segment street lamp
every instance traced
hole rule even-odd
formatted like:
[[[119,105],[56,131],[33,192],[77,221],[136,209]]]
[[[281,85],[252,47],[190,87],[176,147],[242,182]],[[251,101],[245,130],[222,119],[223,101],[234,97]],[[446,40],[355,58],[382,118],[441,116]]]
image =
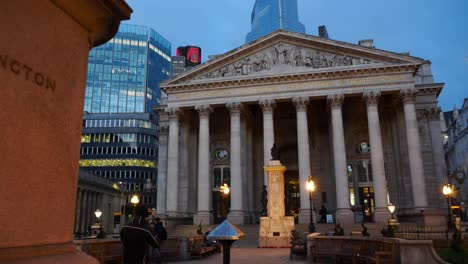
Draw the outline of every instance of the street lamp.
[[[136,194],[132,196],[130,200],[130,201],[133,205],[134,206],[136,207],[137,205],[140,201],[139,202],[139,198]]]
[[[310,220],[309,229],[309,233],[314,233],[316,230],[315,225],[313,221],[313,209],[312,194],[315,190],[315,184],[313,180],[312,181],[312,176],[309,176],[308,180],[306,183],[306,188],[309,193],[309,197],[310,213]]]
[[[453,187],[451,184],[447,183],[443,186],[442,191],[442,193],[446,196],[448,209],[448,231],[450,231],[452,226],[451,205],[450,207],[450,195],[451,195],[453,191]]]
[[[230,187],[225,183],[220,186],[219,190],[221,194],[221,198],[224,211],[221,213],[222,217],[224,217],[224,213],[225,212],[227,216],[227,197],[229,195],[230,191]]]
[[[230,190],[229,186],[225,183],[224,184],[220,186],[220,193],[221,191],[224,195],[228,195],[230,191]]]
[[[95,216],[96,216],[99,222],[99,234],[98,232],[97,238],[101,239],[106,237],[105,236],[105,235],[103,231],[101,218],[102,214],[102,211],[99,209],[98,208],[95,212]]]
[[[391,214],[391,219],[394,219],[394,214],[393,214],[395,210],[395,205],[394,205],[391,203],[389,203],[387,207]]]

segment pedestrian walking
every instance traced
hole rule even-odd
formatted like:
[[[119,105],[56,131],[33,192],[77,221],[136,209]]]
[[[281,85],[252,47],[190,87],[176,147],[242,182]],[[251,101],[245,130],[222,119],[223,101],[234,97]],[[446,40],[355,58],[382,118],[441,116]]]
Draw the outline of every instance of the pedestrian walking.
[[[123,227],[120,232],[121,239],[123,246],[123,264],[141,264],[150,263],[149,246],[155,248],[155,252],[159,252],[159,241],[146,219],[150,214],[145,206],[139,205],[135,211],[135,216],[131,222]]]

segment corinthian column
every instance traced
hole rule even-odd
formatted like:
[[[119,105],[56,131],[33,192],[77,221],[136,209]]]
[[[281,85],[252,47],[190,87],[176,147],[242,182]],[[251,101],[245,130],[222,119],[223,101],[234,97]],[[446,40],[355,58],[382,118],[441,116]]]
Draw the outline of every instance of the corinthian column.
[[[263,134],[264,148],[264,166],[268,165],[271,155],[270,151],[273,146],[274,142],[274,123],[273,115],[274,109],[276,105],[274,100],[270,99],[264,99],[259,101],[263,111],[263,130],[264,136]],[[267,185],[268,181],[266,172],[264,172],[264,185]]]
[[[297,131],[298,153],[299,176],[300,196],[300,200],[299,223],[309,223],[311,218],[310,217],[311,213],[309,203],[309,196],[308,192],[306,188],[306,183],[311,173],[310,168],[310,156],[308,127],[307,112],[307,107],[309,103],[309,97],[302,97],[300,98],[293,98],[292,101],[296,108],[297,118]]]
[[[209,116],[213,109],[208,105],[201,105],[194,108],[199,112],[200,121],[199,126],[199,140],[198,163],[198,189],[197,214],[193,218],[194,224],[197,225],[201,222],[206,225],[213,223],[213,217],[210,211],[211,207],[211,199],[210,199],[212,192],[211,187],[209,165],[210,160],[209,147]]]
[[[179,108],[168,108],[167,111],[169,115],[169,128],[168,153],[167,184],[167,188],[166,211],[167,215],[174,216],[178,213],[178,196],[179,192],[178,188],[179,178]]]
[[[333,152],[334,162],[334,168],[337,200],[336,221],[342,223],[354,223],[354,213],[350,210],[349,195],[349,189],[347,177],[347,162],[346,158],[344,134],[342,116],[342,104],[344,100],[344,95],[340,94],[334,94],[327,97],[331,109],[332,123]]]
[[[168,138],[169,128],[166,123],[164,126],[160,122],[159,137],[158,159],[158,163],[157,190],[157,212],[158,216],[165,217],[166,212],[167,184],[167,177],[168,145]]]
[[[426,208],[428,204],[427,199],[423,169],[423,164],[422,160],[418,127],[415,106],[416,89],[406,89],[400,91],[400,96],[404,104],[404,113],[405,119],[408,150],[410,170],[411,174],[414,208],[418,210]]]
[[[442,131],[440,122],[440,118],[441,110],[437,107],[433,107],[435,108],[426,109],[426,113],[429,121],[429,126],[431,138],[432,154],[435,176],[438,182],[438,186],[442,186],[446,179],[446,173],[447,171],[445,162],[440,162],[445,160],[444,152],[443,148],[442,139]],[[445,200],[441,194],[439,201],[439,207],[445,206]]]
[[[390,216],[387,207],[387,201],[386,197],[387,191],[387,187],[385,175],[384,159],[380,126],[378,110],[378,99],[380,96],[380,92],[375,91],[373,92],[367,92],[363,94],[364,99],[366,100],[367,106],[368,128],[369,134],[371,160],[372,166],[372,172],[374,184],[375,214],[375,223],[386,223]]]
[[[241,103],[237,102],[231,102],[226,105],[229,110],[231,114],[231,138],[230,142],[231,148],[231,183],[232,187],[231,198],[231,210],[228,216],[228,220],[234,224],[243,225],[245,221],[244,220],[243,195],[244,195],[242,186],[241,153],[241,136],[240,131],[241,121],[240,123],[241,112],[243,107]]]

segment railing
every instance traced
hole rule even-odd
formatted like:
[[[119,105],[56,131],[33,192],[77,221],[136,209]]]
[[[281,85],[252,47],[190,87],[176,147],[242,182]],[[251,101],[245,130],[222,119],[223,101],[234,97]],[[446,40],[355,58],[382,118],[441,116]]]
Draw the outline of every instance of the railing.
[[[452,239],[453,234],[455,231],[453,230],[449,231],[447,227],[435,226],[400,226],[396,233],[396,237],[398,238],[410,240],[439,240]],[[462,228],[461,233],[462,238],[468,235],[467,230]]]

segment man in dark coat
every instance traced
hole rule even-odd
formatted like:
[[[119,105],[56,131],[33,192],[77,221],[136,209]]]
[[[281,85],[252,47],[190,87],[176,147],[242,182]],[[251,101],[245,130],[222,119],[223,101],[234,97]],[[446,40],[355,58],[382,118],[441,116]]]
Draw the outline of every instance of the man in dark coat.
[[[148,223],[146,219],[149,215],[147,208],[141,205],[136,208],[135,212],[135,216],[132,221],[121,229],[120,233],[121,239],[123,246],[123,256],[124,264],[142,264],[146,262],[144,262],[148,247],[149,244],[157,250],[159,247],[159,242],[153,231],[151,227]]]

